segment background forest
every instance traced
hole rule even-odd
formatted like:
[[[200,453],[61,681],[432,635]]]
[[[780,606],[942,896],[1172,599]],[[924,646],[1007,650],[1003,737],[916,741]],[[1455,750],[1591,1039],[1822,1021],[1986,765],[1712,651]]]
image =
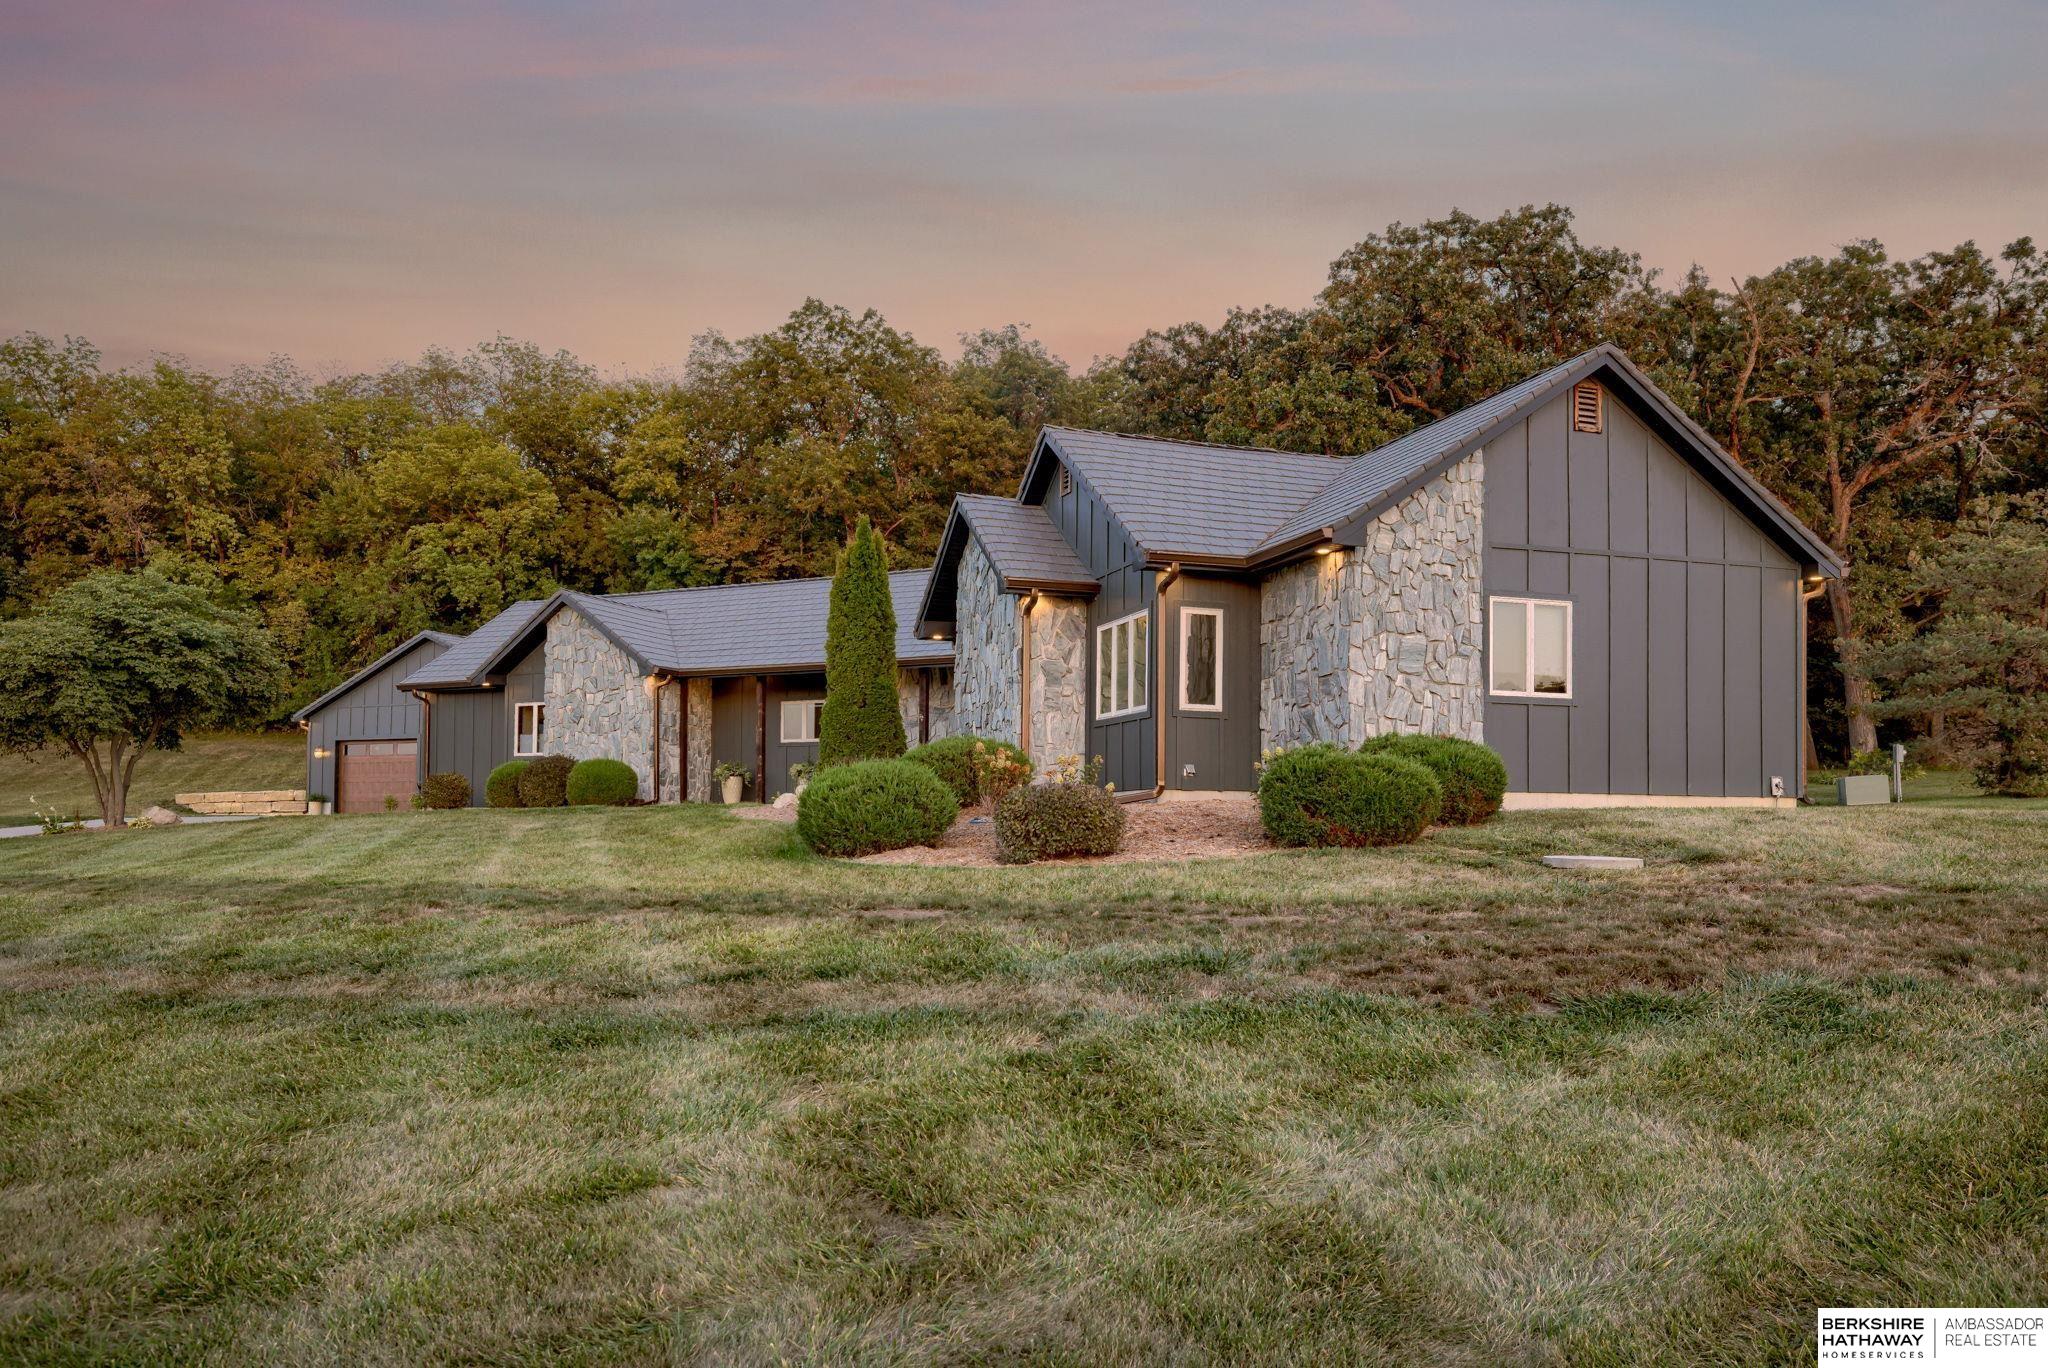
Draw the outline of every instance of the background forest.
[[[1997,572],[2048,556],[2040,510],[2048,481],[2048,271],[2029,240],[1990,253],[1972,244],[1901,262],[1870,241],[1741,281],[1659,280],[1631,251],[1581,242],[1568,209],[1546,205],[1482,221],[1462,214],[1370,235],[1334,261],[1325,290],[1305,308],[1236,308],[1214,327],[1189,321],[1157,329],[1078,373],[1015,325],[965,335],[957,362],[867,313],[807,300],[775,331],[738,340],[706,332],[676,373],[607,377],[568,354],[505,338],[364,374],[317,380],[284,359],[218,376],[172,360],[111,372],[88,341],[24,335],[0,344],[0,610],[14,616],[93,569],[150,566],[262,614],[287,658],[293,683],[273,721],[405,636],[430,625],[464,632],[515,600],[563,586],[605,592],[825,573],[859,517],[871,517],[900,566],[929,560],[954,492],[1010,491],[1042,423],[1335,453],[1365,451],[1600,341],[1615,341],[1841,553],[1853,570],[1813,606],[1813,731],[1823,754],[1870,749],[1878,726],[1925,731],[1972,678],[2015,668],[2010,656],[1957,662],[1988,629],[1974,625],[1947,654],[1907,649],[1936,635],[1947,594],[1969,583],[1971,622],[2018,623],[2017,650],[2040,652],[2041,579]],[[1917,688],[1929,706],[1899,706]]]

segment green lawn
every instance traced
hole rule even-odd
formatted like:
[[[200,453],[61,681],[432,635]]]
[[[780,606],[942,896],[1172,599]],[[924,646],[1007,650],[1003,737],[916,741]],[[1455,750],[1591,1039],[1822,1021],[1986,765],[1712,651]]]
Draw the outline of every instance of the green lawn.
[[[1955,770],[1930,770],[1905,776],[1903,801],[1911,804],[1928,803],[1951,807],[1978,808],[1997,811],[2048,810],[2048,797],[2017,799],[1988,795],[1980,791],[1969,773]],[[1808,792],[1810,800],[1817,805],[1834,805],[1836,801],[1835,779],[1841,771],[1822,771],[1808,775]]]
[[[1867,811],[1522,813],[1396,851],[1286,854],[1181,866],[978,870],[848,866],[808,858],[787,828],[704,810],[413,813],[16,840],[0,846],[0,1361],[522,1362],[1028,1360],[1051,1362],[1777,1363],[1810,1359],[1815,1305],[2035,1305],[2048,1278],[2048,816],[2027,809],[1912,806]],[[1640,876],[1559,874],[1534,857],[1567,850],[1642,854]]]
[[[190,735],[178,751],[148,753],[139,761],[127,808],[132,817],[151,804],[167,804],[174,793],[244,789],[297,789],[305,786],[306,742],[302,732],[261,733],[213,732]],[[0,753],[0,826],[34,824],[36,803],[66,816],[98,817],[100,811],[85,766],[67,753],[49,751],[30,757]]]

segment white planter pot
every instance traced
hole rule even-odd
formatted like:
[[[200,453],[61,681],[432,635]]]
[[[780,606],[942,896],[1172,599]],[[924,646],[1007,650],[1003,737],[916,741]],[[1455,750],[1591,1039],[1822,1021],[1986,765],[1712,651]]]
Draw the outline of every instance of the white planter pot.
[[[744,789],[744,780],[738,776],[730,776],[723,780],[722,791],[723,800],[726,805],[734,805],[740,803]]]

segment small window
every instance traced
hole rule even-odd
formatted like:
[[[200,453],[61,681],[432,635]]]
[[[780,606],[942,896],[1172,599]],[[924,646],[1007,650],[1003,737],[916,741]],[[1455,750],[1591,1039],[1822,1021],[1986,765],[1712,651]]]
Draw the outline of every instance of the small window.
[[[541,756],[544,752],[545,741],[544,724],[544,703],[520,703],[515,706],[515,756],[524,757]]]
[[[1584,433],[1600,433],[1603,429],[1603,389],[1598,383],[1589,381],[1576,384],[1572,396],[1573,430]]]
[[[1221,658],[1222,610],[1213,608],[1184,608],[1182,612],[1180,654],[1181,660],[1180,705],[1182,709],[1196,711],[1221,711],[1222,662]]]
[[[781,703],[781,741],[786,744],[813,743],[818,740],[819,726],[824,700],[820,699],[786,700]]]
[[[1572,604],[1567,601],[1496,597],[1490,600],[1489,616],[1490,628],[1489,646],[1492,692],[1504,696],[1571,697]]]
[[[1101,720],[1140,712],[1147,706],[1147,658],[1149,614],[1141,611],[1097,628],[1096,666],[1097,676],[1097,719]]]

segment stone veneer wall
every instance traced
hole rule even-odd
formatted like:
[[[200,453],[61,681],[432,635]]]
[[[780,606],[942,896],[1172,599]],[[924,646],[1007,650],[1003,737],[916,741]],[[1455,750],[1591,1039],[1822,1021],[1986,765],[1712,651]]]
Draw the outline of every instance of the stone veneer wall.
[[[714,737],[713,682],[706,678],[692,678],[686,681],[688,704],[689,735],[688,742],[688,790],[684,797],[687,802],[713,802]]]
[[[659,756],[660,790],[655,796],[656,802],[671,803],[680,801],[680,776],[678,772],[677,754],[680,711],[684,696],[682,682],[670,680],[660,686],[656,694],[656,704],[660,721]]]
[[[1054,760],[1065,755],[1086,755],[1088,606],[1084,599],[1040,596],[1031,613],[1031,673],[1029,694],[1031,713],[1031,759],[1041,772]]]
[[[576,759],[613,758],[632,766],[639,778],[639,797],[651,798],[652,695],[645,674],[592,623],[566,606],[549,618],[546,631],[543,697],[546,705],[546,751]]]
[[[899,666],[899,706],[908,746],[914,747],[920,744],[919,733],[921,718],[920,675],[932,675],[930,691],[930,740],[936,740],[951,734],[950,727],[954,688],[950,680],[937,671]]]
[[[1483,741],[1483,452],[1475,452],[1375,519],[1368,545],[1298,563],[1271,575],[1262,586],[1261,735],[1264,749],[1326,740],[1349,746],[1388,731],[1436,733]]]
[[[1019,735],[1019,650],[1017,597],[1004,593],[994,567],[975,539],[970,537],[959,565],[956,598],[955,678],[952,714],[954,732],[1016,742]]]

